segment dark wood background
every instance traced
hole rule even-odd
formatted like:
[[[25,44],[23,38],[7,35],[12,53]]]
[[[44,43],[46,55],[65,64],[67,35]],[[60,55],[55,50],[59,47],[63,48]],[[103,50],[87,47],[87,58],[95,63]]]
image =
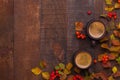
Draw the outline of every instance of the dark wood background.
[[[92,55],[94,51],[93,47],[92,49],[90,43],[92,41],[88,40],[80,40],[80,41],[76,39],[74,33],[75,33],[74,26],[74,22],[78,21],[82,21],[85,25],[90,19],[95,18],[96,18],[102,13],[104,13],[104,0],[0,0],[0,80],[43,80],[39,78],[41,77],[39,76],[34,76],[31,72],[31,68],[32,68],[39,65],[40,60],[46,60],[48,64],[47,69],[45,70],[51,71],[56,64],[60,62],[65,62],[65,63],[70,61],[75,51],[79,50],[77,49],[90,51]],[[89,16],[85,13],[89,10],[93,11],[92,12],[92,15]],[[101,50],[96,50],[96,54],[97,53]]]

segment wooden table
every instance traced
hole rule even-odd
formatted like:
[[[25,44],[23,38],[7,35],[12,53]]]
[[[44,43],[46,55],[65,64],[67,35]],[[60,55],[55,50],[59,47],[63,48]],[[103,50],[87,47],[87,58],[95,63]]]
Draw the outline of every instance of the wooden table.
[[[75,37],[74,23],[77,21],[81,21],[82,22],[86,25],[86,24],[89,20],[93,18],[97,18],[101,13],[104,13],[104,4],[103,0],[0,0],[0,80],[41,80],[39,76],[34,76],[31,72],[31,68],[32,68],[39,65],[40,60],[46,60],[48,64],[49,64],[47,69],[45,70],[51,71],[56,64],[60,62],[64,62],[66,63],[70,61],[71,61],[75,51],[80,50],[84,50],[88,51],[94,56],[95,53],[100,53],[101,51],[98,46],[94,52],[94,48],[91,47],[91,43],[90,39],[84,40],[77,40]],[[89,10],[93,11],[92,12],[92,15],[89,16],[85,13]],[[95,66],[94,69],[102,70],[104,70],[104,69],[100,67],[99,69]],[[60,57],[63,56],[62,58]]]

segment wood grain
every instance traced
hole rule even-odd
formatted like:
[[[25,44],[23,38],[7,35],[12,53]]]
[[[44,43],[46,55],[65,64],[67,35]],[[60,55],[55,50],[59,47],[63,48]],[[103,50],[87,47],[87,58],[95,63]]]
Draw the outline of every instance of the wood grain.
[[[13,14],[14,15],[13,11],[14,9],[13,4],[13,0],[0,0],[0,80],[13,80],[14,73],[12,72],[14,72],[13,67],[14,67],[13,64],[13,24],[14,26],[13,21],[13,16],[14,18]]]
[[[39,16],[40,10],[40,1],[38,0],[15,0],[14,3],[14,25],[15,23],[14,28],[14,64],[15,76],[14,80],[39,80],[39,77],[36,77],[36,76],[32,74],[31,69],[34,67],[38,66],[39,62],[40,54],[40,19],[39,21],[40,14]]]

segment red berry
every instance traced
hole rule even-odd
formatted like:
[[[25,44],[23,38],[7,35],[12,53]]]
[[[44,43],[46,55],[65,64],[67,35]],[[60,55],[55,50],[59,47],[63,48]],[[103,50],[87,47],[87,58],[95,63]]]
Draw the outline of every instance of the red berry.
[[[80,39],[81,37],[82,36],[78,35],[77,38]]]
[[[114,16],[114,19],[117,19],[117,16]]]
[[[76,35],[80,35],[80,32],[78,31],[76,31]]]
[[[97,60],[95,58],[94,61],[95,65],[97,62]]]
[[[89,15],[93,14],[92,13],[90,10],[86,13]]]

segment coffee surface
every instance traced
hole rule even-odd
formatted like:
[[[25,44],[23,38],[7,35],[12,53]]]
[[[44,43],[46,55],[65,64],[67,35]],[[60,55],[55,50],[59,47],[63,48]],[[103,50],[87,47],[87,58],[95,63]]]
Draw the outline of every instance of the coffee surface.
[[[92,59],[89,53],[85,52],[81,52],[79,53],[78,53],[75,59],[75,61],[76,65],[80,68],[86,68],[90,66]]]
[[[94,38],[98,38],[102,36],[103,36],[104,32],[105,32],[105,28],[103,24],[100,22],[92,22],[94,23],[90,24],[89,30],[89,34]]]

